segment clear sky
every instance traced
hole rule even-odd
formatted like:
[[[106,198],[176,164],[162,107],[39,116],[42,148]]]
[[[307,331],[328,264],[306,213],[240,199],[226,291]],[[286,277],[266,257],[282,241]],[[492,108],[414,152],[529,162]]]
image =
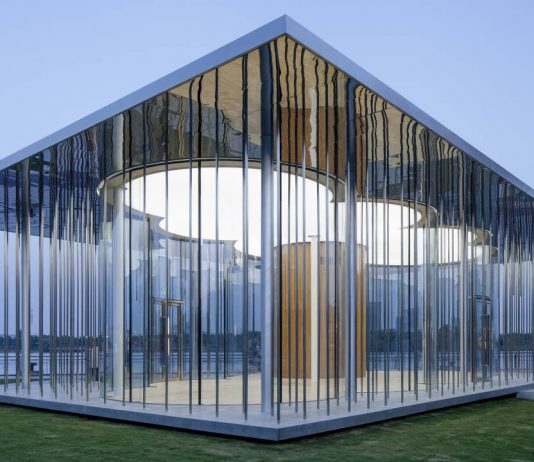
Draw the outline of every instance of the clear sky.
[[[309,0],[305,1],[277,0],[168,0],[14,1],[2,0],[0,6],[0,157],[6,156],[283,14],[288,14],[524,181],[534,187],[534,150],[531,139],[534,127],[534,0],[352,0]]]

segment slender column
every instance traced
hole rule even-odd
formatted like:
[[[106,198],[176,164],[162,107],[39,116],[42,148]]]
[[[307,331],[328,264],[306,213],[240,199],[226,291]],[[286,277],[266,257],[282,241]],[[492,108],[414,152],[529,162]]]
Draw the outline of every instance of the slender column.
[[[356,224],[356,166],[357,162],[356,141],[356,127],[354,119],[356,113],[355,100],[356,81],[349,79],[346,85],[346,97],[347,149],[346,175],[347,181],[345,202],[346,206],[345,253],[345,306],[346,310],[345,319],[345,374],[346,386],[345,392],[348,410],[351,411],[351,400],[356,397],[356,383],[357,353],[356,342],[358,327],[356,319],[357,309],[357,282],[358,274],[356,262],[356,238],[355,234]]]
[[[273,91],[271,61],[271,55],[269,45],[265,45],[260,48],[261,105],[261,205],[262,209],[261,224],[261,253],[262,257],[261,274],[261,297],[262,329],[261,342],[262,354],[261,377],[261,409],[263,413],[271,414],[273,407],[273,332],[274,300],[273,296],[274,232],[273,205]]]
[[[22,329],[21,336],[22,364],[21,371],[23,388],[29,393],[30,389],[30,284],[30,263],[29,258],[30,248],[30,166],[30,159],[25,159],[22,163],[22,209],[21,232],[21,285]]]
[[[124,197],[122,188],[116,186],[113,191],[112,236],[112,288],[113,292],[112,315],[113,324],[112,328],[113,354],[113,393],[116,398],[122,399],[124,376],[124,272]],[[121,116],[115,118],[113,126],[113,158],[115,163],[114,170],[122,170],[123,124],[124,118]]]
[[[310,243],[310,303],[310,328],[309,332],[310,340],[310,359],[311,371],[310,369],[311,380],[316,390],[319,378],[319,341],[318,333],[319,311],[319,299],[320,295],[319,284],[319,245],[320,241],[318,216],[316,216],[316,229],[308,231],[311,233],[315,231],[316,235],[309,235]],[[318,103],[317,90],[313,87],[310,91],[310,110],[309,119],[310,135],[309,154],[312,166],[318,168],[317,146],[318,134]],[[310,196],[310,200],[316,202],[316,208],[318,211],[317,197]]]
[[[319,236],[309,236],[310,240],[310,295],[310,350],[311,376],[311,380],[315,385],[319,379],[318,360],[319,353],[318,336],[319,298],[319,292],[318,285],[319,263],[318,259],[319,253],[319,244],[320,240]]]

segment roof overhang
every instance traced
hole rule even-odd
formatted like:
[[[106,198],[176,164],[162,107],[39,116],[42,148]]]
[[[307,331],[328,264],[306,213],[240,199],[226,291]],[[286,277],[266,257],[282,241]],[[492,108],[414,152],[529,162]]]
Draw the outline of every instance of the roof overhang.
[[[485,166],[530,196],[534,198],[534,189],[513,175],[491,159],[378,79],[288,16],[284,15],[171,73],[67,126],[12,154],[0,159],[0,171],[55,144],[79,133],[101,122],[172,88],[250,51],[283,35],[287,35],[376,93],[393,105],[422,124],[478,162]]]

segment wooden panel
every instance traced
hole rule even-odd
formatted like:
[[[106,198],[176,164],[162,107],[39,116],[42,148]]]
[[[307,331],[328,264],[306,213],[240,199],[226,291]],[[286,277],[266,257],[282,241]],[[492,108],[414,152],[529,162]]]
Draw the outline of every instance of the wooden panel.
[[[284,378],[297,376],[297,362],[299,379],[304,376],[304,349],[306,349],[306,377],[311,379],[312,367],[311,337],[319,335],[318,331],[311,332],[312,306],[312,297],[318,296],[311,293],[312,282],[311,255],[312,244],[308,242],[304,244],[290,244],[283,247],[282,256],[282,373]],[[337,244],[338,252],[338,296],[337,323],[334,301],[334,262],[335,244],[330,244],[329,266],[326,261],[326,243],[319,243],[320,259],[318,266],[321,297],[318,318],[320,329],[319,353],[320,357],[320,378],[327,378],[326,358],[328,354],[330,366],[328,376],[335,377],[337,363],[339,377],[344,377],[345,361],[345,315],[344,292],[345,275],[343,271],[343,244]],[[355,368],[357,377],[364,376],[366,367],[366,319],[365,272],[360,264],[356,275],[357,281],[357,354]],[[330,280],[330,291],[329,304],[326,303],[326,282],[327,268]],[[306,344],[303,337],[304,310],[306,311]],[[327,314],[329,318],[329,339],[328,346],[326,341],[327,327]],[[306,305],[304,308],[303,286],[306,279]],[[304,250],[306,254],[306,268],[304,268]]]

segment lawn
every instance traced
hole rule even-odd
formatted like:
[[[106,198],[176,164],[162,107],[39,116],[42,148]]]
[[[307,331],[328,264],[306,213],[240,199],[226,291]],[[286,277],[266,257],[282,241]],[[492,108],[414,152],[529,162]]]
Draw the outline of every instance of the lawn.
[[[481,461],[534,460],[534,402],[508,398],[479,403],[311,438],[279,444],[254,442],[118,423],[82,417],[58,414],[0,405],[0,460],[66,460],[89,461],[138,460],[149,461],[231,459],[235,461],[267,460],[328,460],[332,462],[350,459],[356,460],[436,460],[476,460]]]

